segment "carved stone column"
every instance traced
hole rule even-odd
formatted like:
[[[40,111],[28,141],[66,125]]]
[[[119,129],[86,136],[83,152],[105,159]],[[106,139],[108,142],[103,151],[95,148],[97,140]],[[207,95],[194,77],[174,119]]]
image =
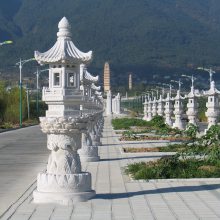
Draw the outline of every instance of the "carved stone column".
[[[89,199],[95,195],[95,191],[91,190],[91,174],[87,172],[82,172],[80,158],[77,151],[81,146],[81,138],[82,132],[85,132],[86,124],[86,119],[78,118],[64,117],[52,118],[40,117],[42,131],[47,134],[48,141],[47,142],[47,147],[51,152],[48,161],[47,170],[38,174],[37,181],[37,190],[34,191],[33,195],[35,203],[56,203],[66,205],[72,204],[79,201],[85,201]]]

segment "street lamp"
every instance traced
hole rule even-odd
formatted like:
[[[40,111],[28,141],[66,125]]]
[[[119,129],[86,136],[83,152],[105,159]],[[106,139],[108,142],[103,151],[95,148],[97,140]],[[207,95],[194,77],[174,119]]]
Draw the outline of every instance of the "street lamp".
[[[191,79],[191,84],[192,82],[191,87],[194,88],[194,81],[197,79],[192,75],[193,76],[183,75],[185,74],[181,75],[181,76],[186,78]]]
[[[168,86],[170,91],[169,92],[171,98],[172,92],[172,86],[173,85],[164,83],[161,85]],[[164,89],[164,88],[163,87],[163,89]]]
[[[23,60],[19,59],[21,60],[17,63],[15,64],[18,66],[19,66],[20,73],[19,88],[19,126],[22,127],[22,68],[24,64],[28,62],[33,61],[36,59],[34,58],[30,58],[32,59]]]
[[[181,89],[181,85],[182,83],[179,78],[179,81],[173,80],[170,81],[173,82],[178,83],[179,89],[179,93]]]
[[[209,73],[210,77],[210,85],[211,87],[211,83],[213,79],[213,74],[216,73],[213,69],[212,71],[212,68],[207,68],[199,67],[196,69],[201,70],[203,70]]]
[[[0,46],[7,44],[12,44],[14,42],[10,40],[7,41],[2,42],[1,41]]]
[[[38,67],[37,70],[34,74],[36,74],[37,80],[37,100],[36,104],[37,112],[37,118],[39,115],[39,77],[40,73],[50,70],[48,69],[41,70],[39,71]]]

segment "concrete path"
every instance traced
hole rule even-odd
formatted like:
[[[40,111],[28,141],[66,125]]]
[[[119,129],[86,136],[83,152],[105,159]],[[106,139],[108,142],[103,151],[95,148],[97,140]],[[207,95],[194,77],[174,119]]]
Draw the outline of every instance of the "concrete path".
[[[181,220],[204,219],[220,219],[220,183],[217,181],[208,181],[204,180],[200,181],[158,182],[131,181],[128,177],[123,174],[123,167],[132,162],[136,161],[149,160],[161,155],[153,155],[146,153],[141,155],[131,154],[121,154],[120,148],[126,144],[117,142],[116,135],[113,131],[110,124],[110,120],[106,118],[104,133],[102,141],[104,145],[100,147],[101,162],[83,163],[83,169],[92,173],[93,188],[95,189],[97,194],[95,198],[87,202],[81,203],[77,203],[73,206],[62,206],[50,204],[48,205],[37,205],[32,203],[32,192],[36,186],[36,182],[30,187],[24,183],[26,190],[23,194],[5,214],[1,219],[22,220],[72,220],[137,220],[148,220],[153,219],[162,220],[183,219]]]
[[[0,133],[0,216],[19,198],[36,179],[36,173],[40,171],[45,168],[49,152],[46,147],[46,136],[42,134],[38,126],[31,127]]]

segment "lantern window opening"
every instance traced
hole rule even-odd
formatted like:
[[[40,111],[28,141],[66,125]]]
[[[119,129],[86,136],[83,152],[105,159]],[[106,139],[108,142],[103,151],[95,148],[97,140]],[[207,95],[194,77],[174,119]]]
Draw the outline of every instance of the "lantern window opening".
[[[59,87],[61,84],[61,83],[60,80],[61,82],[60,73],[56,72],[55,72],[53,75],[53,84],[55,87]]]
[[[67,80],[68,80],[67,83],[68,87],[76,87],[76,74],[72,72],[68,73],[67,77],[68,75]]]

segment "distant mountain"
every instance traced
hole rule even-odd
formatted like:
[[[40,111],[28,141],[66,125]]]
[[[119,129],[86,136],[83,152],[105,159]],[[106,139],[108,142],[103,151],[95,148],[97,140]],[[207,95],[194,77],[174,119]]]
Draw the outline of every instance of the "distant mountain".
[[[56,39],[57,25],[60,19],[64,16],[68,18],[72,26],[73,41],[79,49],[83,51],[94,50],[94,60],[90,67],[91,71],[101,74],[103,70],[104,61],[109,60],[112,69],[114,81],[124,83],[124,79],[128,72],[133,71],[139,79],[152,80],[158,81],[158,78],[164,77],[169,78],[169,74],[177,74],[183,71],[188,71],[199,65],[220,67],[220,0],[214,0],[113,0],[5,0],[1,0],[0,9],[0,42],[10,38],[15,42],[13,45],[0,47],[0,68],[3,73],[9,73],[15,71],[14,64],[18,61],[20,57],[25,58],[33,57],[34,49],[43,52],[51,47]]]

